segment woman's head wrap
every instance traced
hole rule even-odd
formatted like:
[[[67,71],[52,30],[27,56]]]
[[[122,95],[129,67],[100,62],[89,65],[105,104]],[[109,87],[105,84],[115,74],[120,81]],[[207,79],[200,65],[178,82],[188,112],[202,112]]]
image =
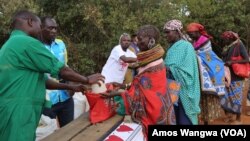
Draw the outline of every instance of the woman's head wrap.
[[[171,20],[167,22],[166,22],[163,28],[163,30],[166,30],[177,31],[181,37],[182,38],[186,40],[186,38],[183,34],[181,30],[183,29],[183,26],[181,21],[179,20],[173,19],[175,20]]]
[[[171,20],[169,21],[165,24],[163,29],[166,30],[181,30],[183,27],[182,23],[180,22],[182,21],[176,20]]]
[[[190,23],[187,27],[187,32],[194,32],[198,31],[200,34],[209,38],[211,38],[213,37],[209,35],[206,31],[203,25],[202,25],[198,23]]]
[[[226,31],[221,34],[221,38],[226,39],[228,39],[234,41],[238,39],[239,39],[239,35],[236,33],[232,31]]]

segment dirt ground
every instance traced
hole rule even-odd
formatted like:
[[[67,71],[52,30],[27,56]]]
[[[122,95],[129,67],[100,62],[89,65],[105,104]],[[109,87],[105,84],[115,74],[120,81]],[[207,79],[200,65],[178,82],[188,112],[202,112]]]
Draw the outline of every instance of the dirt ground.
[[[242,124],[240,125],[250,125],[250,116],[247,115],[247,111],[250,111],[250,101],[247,100],[247,94],[249,86],[248,81],[250,80],[246,80],[244,85],[243,100],[243,104],[242,111],[243,111],[241,116],[241,120]],[[224,114],[222,117],[210,122],[209,124],[212,125],[234,125],[234,122],[225,123],[223,119],[224,119]],[[223,113],[225,112],[222,111],[218,111]]]
[[[213,125],[233,125],[236,123],[233,122],[225,123],[223,119],[224,119],[224,117],[220,117],[222,118],[219,118],[215,120],[208,124]],[[246,112],[243,112],[241,116],[241,120],[242,124],[237,124],[240,125],[250,125],[250,116],[248,116],[247,117]],[[250,112],[250,108],[248,107],[247,107],[249,110]],[[222,110],[221,112],[223,112]]]

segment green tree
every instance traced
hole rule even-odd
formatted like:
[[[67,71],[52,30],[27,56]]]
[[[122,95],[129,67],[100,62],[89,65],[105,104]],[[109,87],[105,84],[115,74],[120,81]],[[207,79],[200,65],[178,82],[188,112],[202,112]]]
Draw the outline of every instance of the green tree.
[[[34,0],[1,0],[0,7],[0,47],[8,37],[10,30],[10,26],[11,18],[13,14],[14,11],[18,10],[29,9],[34,12],[36,12],[38,11],[38,7]]]

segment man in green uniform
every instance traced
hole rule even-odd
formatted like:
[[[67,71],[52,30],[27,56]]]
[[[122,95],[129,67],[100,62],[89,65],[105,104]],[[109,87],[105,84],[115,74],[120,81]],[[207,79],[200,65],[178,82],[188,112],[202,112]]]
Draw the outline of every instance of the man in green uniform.
[[[59,61],[50,53],[38,39],[41,34],[41,21],[36,15],[28,11],[19,11],[13,16],[12,25],[13,30],[11,33],[10,37],[2,47],[0,51],[0,117],[1,121],[0,126],[0,141],[35,141],[35,132],[41,116],[41,112],[45,102],[45,86],[49,88],[48,83],[46,84],[47,79],[43,73],[49,73],[53,76],[57,76],[60,75],[63,79],[87,84],[93,84],[103,79],[103,76],[99,74],[95,74],[87,77],[80,75]]]

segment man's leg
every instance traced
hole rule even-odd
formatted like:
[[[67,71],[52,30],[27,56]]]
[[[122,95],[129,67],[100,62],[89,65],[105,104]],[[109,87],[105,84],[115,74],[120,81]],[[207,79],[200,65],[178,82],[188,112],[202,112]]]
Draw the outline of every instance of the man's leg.
[[[74,117],[74,102],[72,97],[67,100],[61,103],[60,110],[57,111],[57,116],[59,121],[60,127],[62,127],[69,123],[69,122],[73,121]]]
[[[52,108],[47,108],[45,106],[42,112],[42,114],[51,118],[51,119],[55,119],[56,117],[56,113],[53,112]]]

